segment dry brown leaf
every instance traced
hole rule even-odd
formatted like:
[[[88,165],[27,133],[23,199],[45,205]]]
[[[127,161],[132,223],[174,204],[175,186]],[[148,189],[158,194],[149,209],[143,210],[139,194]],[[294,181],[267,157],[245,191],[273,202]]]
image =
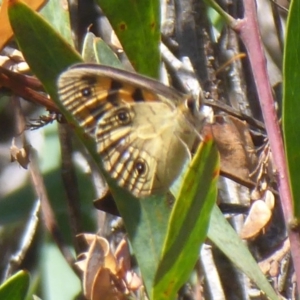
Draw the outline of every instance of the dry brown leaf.
[[[137,274],[131,271],[130,253],[127,241],[124,239],[122,239],[117,248],[115,252],[115,255],[119,263],[119,275],[120,277],[125,279],[127,287],[129,290],[134,291],[140,288],[143,284],[141,278],[137,276]]]
[[[248,215],[242,228],[240,233],[240,237],[243,239],[249,239],[253,238],[258,235],[259,232],[266,226],[270,219],[272,214],[272,212],[271,208],[267,205],[265,201],[261,200],[258,200],[253,203],[251,207]]]
[[[22,52],[16,49],[10,48],[5,50],[5,55],[1,55],[0,58],[0,66],[14,72],[20,73],[24,73],[29,71],[29,67],[24,58]]]
[[[91,295],[91,299],[86,296],[88,299],[95,300],[114,300],[125,299],[125,298],[121,292],[117,290],[115,286],[112,283],[112,278],[110,270],[105,268],[100,268],[98,272],[95,276],[92,286]]]
[[[142,281],[135,273],[131,271],[130,256],[128,245],[125,239],[121,241],[114,255],[111,251],[107,240],[94,234],[82,234],[77,237],[83,238],[89,249],[85,252],[79,255],[78,259],[82,259],[76,262],[77,267],[83,272],[83,286],[84,294],[87,299],[94,300],[125,299],[125,297],[130,291],[134,291],[142,286]]]
[[[143,283],[141,279],[136,273],[129,271],[127,271],[125,279],[127,284],[127,288],[132,291],[135,291],[139,289],[143,284]]]
[[[275,203],[275,197],[273,193],[269,190],[266,190],[264,200],[266,204],[270,209],[271,210],[273,210]]]
[[[249,174],[255,167],[257,163],[257,157],[254,150],[254,146],[250,135],[247,123],[231,116],[224,117],[220,116],[216,118],[215,123],[211,125],[212,133],[221,157],[221,171],[230,178],[238,178],[243,181],[249,181]]]
[[[259,266],[263,273],[264,274],[268,274],[272,277],[276,277],[279,275],[280,267],[282,260],[286,257],[290,250],[290,243],[289,239],[286,239],[280,248],[274,253],[259,263]]]
[[[97,282],[99,286],[107,290],[107,287],[111,286],[110,278],[106,275],[110,273],[110,269],[104,270],[106,267],[106,257],[114,256],[110,252],[108,241],[96,235],[90,234],[83,234],[82,236],[86,242],[89,246],[88,251],[80,255],[78,259],[83,259],[75,264],[83,271],[83,285],[84,293],[87,299],[92,299],[94,287],[94,283]],[[109,262],[108,264],[112,266],[112,271],[116,272],[117,263],[111,264],[111,258],[108,258]],[[101,281],[99,284],[99,280]]]
[[[125,239],[122,239],[117,248],[115,252],[115,255],[117,259],[120,263],[120,267],[119,272],[123,272],[123,274],[130,270],[131,265],[130,260],[130,254],[128,244]]]
[[[16,161],[25,169],[27,169],[30,162],[29,155],[30,157],[30,150],[31,146],[30,145],[26,145],[22,148],[18,148],[15,144],[15,140],[13,138],[12,142],[12,146],[10,147],[11,161],[12,162]]]

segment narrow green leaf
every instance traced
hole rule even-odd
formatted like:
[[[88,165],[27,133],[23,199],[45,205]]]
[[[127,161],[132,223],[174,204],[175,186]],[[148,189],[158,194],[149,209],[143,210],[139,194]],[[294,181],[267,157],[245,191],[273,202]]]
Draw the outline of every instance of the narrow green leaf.
[[[300,192],[299,177],[300,155],[300,128],[298,124],[300,112],[300,103],[299,99],[300,91],[300,71],[299,67],[300,57],[300,31],[299,22],[300,0],[293,0],[290,5],[287,26],[285,46],[284,54],[283,73],[283,130],[285,143],[285,147],[288,164],[292,192],[293,196],[294,214],[300,223]]]
[[[137,72],[157,79],[159,74],[160,56],[159,48],[160,40],[160,0],[117,0],[113,1],[109,0],[97,0],[97,2],[109,20],[125,51],[134,68]]]
[[[97,37],[92,33],[88,32],[85,37],[83,46],[82,55],[85,62],[103,64],[114,67],[118,68],[123,69],[123,65],[122,64],[116,55],[112,50],[101,38]]]
[[[119,187],[115,186],[112,190],[113,195],[125,225],[133,250],[138,262],[147,292],[150,294],[154,285],[154,279],[157,269],[163,243],[165,236],[171,208],[167,197],[161,196],[152,196],[147,198],[139,199],[134,198],[130,193],[124,190]]]
[[[82,50],[82,57],[85,63],[97,63],[96,52],[95,54],[94,45],[94,41],[96,37],[92,32],[87,32],[84,38]]]
[[[19,272],[13,275],[0,286],[0,299],[18,300],[22,300],[26,298],[26,295],[29,287],[30,279],[28,272],[23,271],[19,271]]]
[[[123,69],[123,65],[122,64],[118,58],[108,45],[101,39],[99,38],[95,38],[94,43],[94,49],[96,57],[98,63],[107,65],[118,68]]]
[[[215,206],[212,212],[209,227],[208,233],[208,237],[211,241],[215,243],[218,248],[246,275],[271,299],[277,300],[278,297],[261,270],[246,246],[228,222],[224,217],[217,206]]]
[[[173,208],[169,222],[167,235],[164,246],[161,259],[155,280],[156,284],[151,299],[174,299],[179,289],[187,280],[190,275],[199,255],[200,247],[202,243],[206,238],[211,210],[216,200],[219,165],[219,158],[217,150],[211,138],[202,142],[188,169],[183,181],[181,190]]]
[[[47,4],[41,9],[40,13],[54,28],[57,31],[68,41],[72,41],[72,34],[71,30],[70,25],[69,11],[64,7],[65,3],[60,0],[50,0],[52,1],[47,1]]]
[[[78,53],[72,49],[72,48],[40,15],[31,9],[25,4],[23,2],[13,1],[8,9],[9,19],[15,35],[15,37],[24,56],[32,71],[42,82],[45,88],[52,98],[56,98],[56,84],[57,76],[65,69],[69,66],[77,62],[81,62],[82,60]]]
[[[59,74],[65,69],[73,64],[82,60],[79,56],[42,18],[23,3],[16,2],[10,9],[10,19],[13,26],[16,37],[26,59],[32,70],[45,86],[53,99],[60,108],[70,123],[75,124],[75,130],[105,176],[110,186],[126,228],[144,278],[146,286],[149,290],[152,286],[163,241],[170,209],[165,197],[151,197],[147,199],[139,200],[134,197],[128,192],[119,187],[105,172],[102,166],[102,162],[96,150],[95,141],[87,138],[82,129],[76,122],[71,114],[65,110],[57,99],[57,94],[56,80]],[[111,64],[111,59],[102,63]],[[26,18],[22,17],[26,14]]]
[[[40,284],[43,291],[43,295],[47,295],[47,298],[42,298],[42,300],[49,299],[65,299],[67,300],[72,299],[76,299],[81,290],[81,283],[78,277],[69,266],[64,258],[61,254],[57,246],[49,241],[45,242],[40,252],[40,275],[42,278]]]

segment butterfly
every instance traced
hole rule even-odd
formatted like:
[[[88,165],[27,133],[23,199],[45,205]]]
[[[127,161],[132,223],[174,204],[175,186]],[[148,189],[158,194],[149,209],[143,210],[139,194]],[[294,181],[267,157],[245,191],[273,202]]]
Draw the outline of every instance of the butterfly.
[[[105,170],[121,186],[127,189],[137,198],[142,198],[154,194],[162,194],[166,192],[180,173],[185,163],[191,156],[190,150],[197,137],[197,128],[202,122],[199,116],[199,106],[197,101],[189,95],[185,95],[155,80],[144,76],[108,66],[92,64],[77,64],[68,69],[59,76],[58,83],[58,95],[63,106],[75,119],[87,135],[94,139]]]

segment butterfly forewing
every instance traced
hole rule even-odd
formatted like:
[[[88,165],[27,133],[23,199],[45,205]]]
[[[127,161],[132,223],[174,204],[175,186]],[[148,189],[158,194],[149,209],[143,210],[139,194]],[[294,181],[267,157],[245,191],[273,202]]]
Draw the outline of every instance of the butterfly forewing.
[[[102,159],[105,170],[123,187],[129,190],[137,197],[143,197],[155,193],[162,193],[166,191],[178,175],[185,161],[190,155],[189,149],[195,138],[195,130],[187,120],[187,112],[182,110],[183,99],[181,94],[151,79],[124,71],[108,67],[84,64],[73,67],[62,74],[58,81],[58,91],[60,99],[65,108],[72,114],[82,128],[95,140],[98,152]],[[188,116],[189,120],[193,120],[193,116]]]

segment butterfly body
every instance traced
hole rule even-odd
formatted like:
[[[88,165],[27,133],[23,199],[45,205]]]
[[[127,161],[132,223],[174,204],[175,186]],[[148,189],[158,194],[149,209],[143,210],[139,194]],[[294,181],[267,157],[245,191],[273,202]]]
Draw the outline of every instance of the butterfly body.
[[[58,82],[59,94],[60,99],[65,108],[72,114],[88,135],[95,139],[97,146],[97,151],[102,159],[104,168],[121,186],[126,188],[138,197],[144,197],[154,193],[163,193],[167,191],[180,172],[184,163],[190,158],[190,150],[197,136],[196,129],[199,123],[199,118],[186,104],[186,96],[154,80],[135,74],[105,66],[83,64],[74,66],[61,75]]]

